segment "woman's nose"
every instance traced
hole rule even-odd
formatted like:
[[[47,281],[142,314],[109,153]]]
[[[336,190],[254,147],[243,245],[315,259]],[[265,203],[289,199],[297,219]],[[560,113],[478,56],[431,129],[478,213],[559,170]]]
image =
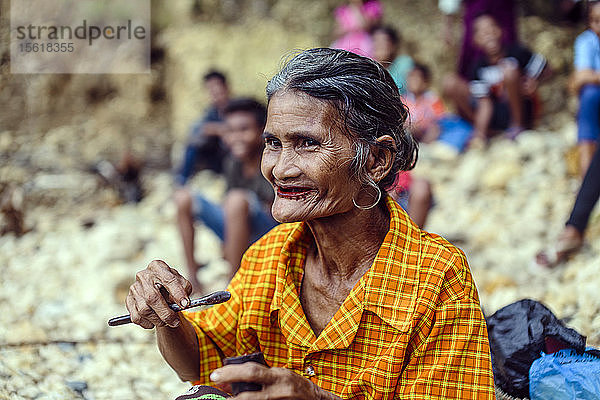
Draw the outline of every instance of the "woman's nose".
[[[301,171],[296,164],[297,154],[290,149],[283,149],[279,154],[277,158],[272,172],[275,179],[279,181],[283,181],[287,179],[296,177],[300,175]]]

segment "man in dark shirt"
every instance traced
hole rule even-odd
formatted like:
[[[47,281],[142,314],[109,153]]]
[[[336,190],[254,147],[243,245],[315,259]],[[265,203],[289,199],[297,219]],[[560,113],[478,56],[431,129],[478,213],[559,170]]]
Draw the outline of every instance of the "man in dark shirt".
[[[247,247],[277,224],[271,215],[270,210],[274,195],[272,187],[263,176],[260,170],[260,162],[264,145],[262,135],[266,119],[266,108],[254,99],[243,98],[230,101],[224,110],[225,133],[222,137],[229,151],[223,162],[223,174],[227,184],[227,192],[222,206],[213,204],[200,194],[193,194],[186,188],[179,189],[175,195],[177,207],[177,221],[183,244],[190,280],[196,291],[200,289],[196,276],[197,271],[200,266],[196,261],[194,255],[194,221],[201,221],[223,240],[223,256],[232,266],[232,275],[237,269]]]
[[[484,54],[475,64],[469,76],[470,82],[457,77],[446,82],[444,90],[446,96],[453,100],[462,116],[474,124],[473,141],[485,141],[496,133],[504,131],[508,138],[514,139],[524,130],[532,127],[535,114],[534,106],[538,83],[548,72],[546,59],[542,55],[532,52],[524,46],[515,44],[504,47],[502,43],[502,30],[490,15],[484,14],[474,20],[474,43]]]
[[[182,164],[178,169],[175,178],[177,185],[185,185],[188,180],[194,173],[196,169],[210,169],[218,173],[222,172],[224,158],[227,152],[221,137],[224,131],[223,110],[229,101],[230,97],[229,90],[225,75],[218,71],[214,70],[207,73],[203,78],[205,87],[211,100],[211,104],[205,111],[204,116],[192,125]]]

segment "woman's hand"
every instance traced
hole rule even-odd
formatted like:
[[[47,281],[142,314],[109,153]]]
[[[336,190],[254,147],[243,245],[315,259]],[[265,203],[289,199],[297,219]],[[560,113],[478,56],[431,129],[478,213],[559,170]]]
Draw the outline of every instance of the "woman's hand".
[[[162,260],[153,260],[146,269],[137,273],[135,283],[131,285],[126,301],[126,305],[131,317],[132,322],[146,329],[165,326],[176,327],[181,323],[177,313],[170,309],[167,302],[176,303],[182,307],[189,305],[189,295],[192,291],[192,284]]]
[[[231,399],[234,400],[263,400],[267,399],[272,400],[278,399],[299,400],[339,400],[340,398],[320,388],[307,379],[285,368],[269,368],[254,362],[234,365],[228,365],[216,370],[210,375],[210,379],[215,383],[227,391],[231,391],[230,383],[237,382],[249,382],[261,384],[263,387],[261,391],[255,391],[243,392]]]

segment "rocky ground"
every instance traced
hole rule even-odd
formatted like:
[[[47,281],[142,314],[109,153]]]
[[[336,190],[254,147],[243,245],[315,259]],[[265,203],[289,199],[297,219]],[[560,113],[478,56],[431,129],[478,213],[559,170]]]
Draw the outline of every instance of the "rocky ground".
[[[156,257],[178,267],[184,264],[174,220],[169,154],[177,155],[187,127],[205,103],[198,78],[211,65],[222,67],[231,74],[235,93],[261,95],[267,77],[274,72],[282,54],[295,48],[327,43],[328,17],[332,2],[316,2],[297,14],[295,1],[279,1],[271,10],[270,19],[230,24],[229,14],[213,23],[206,23],[214,15],[190,17],[191,1],[177,0],[164,7],[157,1],[156,23],[162,32],[155,39],[158,60],[149,76],[12,76],[5,74],[6,64],[0,64],[0,195],[24,212],[24,236],[0,235],[0,399],[97,399],[172,398],[188,389],[162,360],[155,346],[153,332],[134,326],[108,328],[107,319],[125,312],[123,301],[135,273]],[[433,184],[436,204],[425,228],[447,237],[466,251],[487,315],[517,299],[528,297],[542,301],[571,326],[588,336],[588,343],[600,347],[600,296],[597,291],[600,267],[600,213],[593,214],[585,248],[566,264],[550,272],[531,267],[534,254],[554,242],[570,211],[579,182],[573,167],[574,127],[564,84],[570,61],[573,29],[550,30],[538,17],[521,19],[522,34],[554,61],[556,78],[544,91],[546,117],[538,130],[522,134],[515,143],[498,139],[486,150],[473,150],[456,159],[439,146],[423,146],[416,174],[429,178]],[[415,56],[433,65],[438,80],[451,55],[440,41],[425,41],[424,32],[413,20],[424,21],[435,1],[402,1],[385,3],[394,24],[401,27]],[[116,162],[123,149],[128,149],[147,162],[142,181],[147,196],[137,205],[121,204],[116,193],[88,168],[102,158]],[[200,228],[197,252],[209,265],[199,277],[212,290],[226,286],[218,239],[209,232]],[[201,173],[192,184],[216,200],[222,195],[223,183],[209,173]],[[429,19],[439,25],[439,15]],[[249,13],[263,13],[259,6]]]
[[[160,258],[175,266],[182,266],[183,260],[174,223],[174,207],[170,199],[171,179],[168,172],[150,172],[143,180],[148,194],[139,205],[111,205],[116,196],[91,175],[81,174],[66,175],[52,188],[44,188],[45,194],[59,199],[52,211],[44,206],[31,207],[27,212],[26,226],[34,229],[20,238],[10,235],[0,237],[2,274],[0,303],[0,398],[68,399],[82,396],[72,389],[87,384],[84,398],[105,399],[154,397],[169,398],[187,388],[160,358],[154,343],[154,334],[133,325],[109,329],[106,319],[124,312],[123,299],[136,271],[155,258]],[[478,286],[483,306],[487,314],[517,299],[528,297],[543,301],[560,317],[589,338],[589,343],[600,345],[600,301],[597,272],[600,268],[600,216],[597,211],[593,216],[586,248],[565,265],[550,272],[531,268],[531,261],[536,251],[550,244],[560,230],[569,211],[578,180],[568,177],[566,157],[575,133],[572,126],[560,132],[527,132],[514,143],[498,139],[488,150],[472,151],[458,159],[439,160],[446,153],[425,146],[417,173],[428,176],[433,181],[436,201],[427,229],[448,237],[465,250]],[[210,265],[199,277],[214,290],[226,285],[218,240],[208,231],[201,229],[196,252]],[[196,178],[195,186],[217,200],[222,191],[222,182],[205,172]],[[96,192],[94,200],[74,201],[83,190]],[[35,185],[45,181],[38,176]]]

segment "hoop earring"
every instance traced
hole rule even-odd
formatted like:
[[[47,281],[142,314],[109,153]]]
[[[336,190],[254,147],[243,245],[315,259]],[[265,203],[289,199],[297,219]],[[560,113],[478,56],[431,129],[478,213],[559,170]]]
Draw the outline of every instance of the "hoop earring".
[[[367,206],[362,206],[357,204],[354,198],[352,199],[353,205],[357,208],[361,210],[369,210],[373,208],[378,204],[381,199],[382,195],[381,189],[377,186],[375,186],[375,187],[377,191],[377,198],[375,202],[371,205]]]

